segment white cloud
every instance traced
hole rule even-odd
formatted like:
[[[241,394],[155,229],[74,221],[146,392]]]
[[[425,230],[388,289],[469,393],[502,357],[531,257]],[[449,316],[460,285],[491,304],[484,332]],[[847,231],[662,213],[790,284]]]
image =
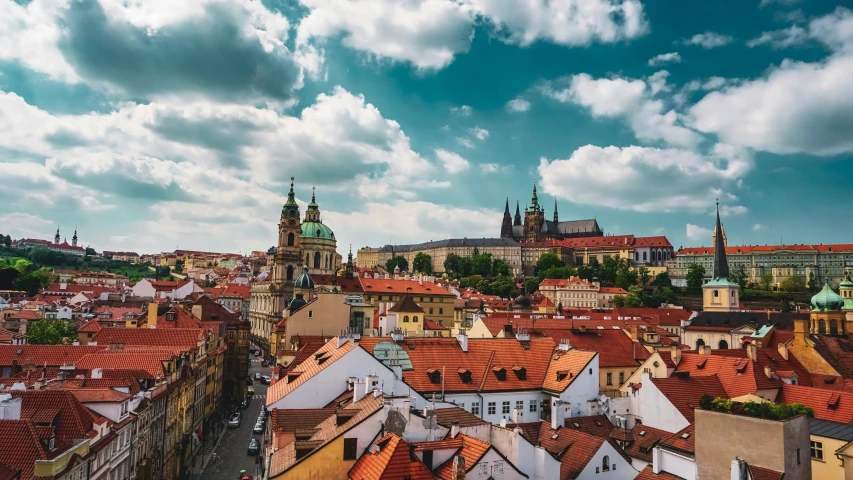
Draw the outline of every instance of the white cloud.
[[[309,9],[309,14],[300,23],[297,30],[297,45],[306,45],[310,41],[341,35],[344,45],[379,58],[408,62],[421,69],[440,69],[451,63],[456,55],[468,51],[473,35],[473,19],[468,9],[459,3],[442,0],[423,0],[409,1],[387,0],[301,0],[301,4]]]
[[[760,5],[762,8],[773,4],[777,4],[785,6],[790,6],[794,5],[798,3],[803,0],[761,0]]]
[[[669,52],[671,53],[660,54],[653,57],[648,61],[648,66],[656,66],[668,63],[680,63],[682,59],[678,52]]]
[[[13,239],[30,238],[30,237],[37,238],[52,238],[51,232],[54,222],[32,214],[21,212],[12,212],[8,213],[0,214],[0,222],[6,235],[10,235]]]
[[[470,117],[473,111],[473,108],[467,105],[463,105],[458,107],[451,107],[450,109],[451,113],[464,117]]]
[[[483,173],[505,173],[511,171],[513,167],[510,165],[502,165],[495,163],[480,163],[480,168]]]
[[[570,46],[586,45],[593,42],[610,43],[637,38],[648,32],[648,25],[642,5],[639,0],[565,0],[561,1],[537,0],[514,1],[506,0],[461,0],[469,7],[495,25],[496,35],[505,42],[526,46],[541,41]]]
[[[594,79],[587,74],[581,74],[571,77],[568,87],[556,90],[550,85],[546,85],[544,93],[564,103],[572,102],[589,108],[593,116],[614,118],[625,117],[638,139],[646,141],[663,141],[671,145],[694,147],[701,141],[701,137],[695,132],[681,125],[680,115],[674,110],[667,110],[663,101],[653,97],[657,93],[668,90],[665,79],[668,72],[658,72],[648,79],[648,90],[646,81],[619,77]]]
[[[694,35],[690,38],[682,39],[681,43],[685,45],[695,45],[700,46],[706,49],[710,49],[724,46],[732,42],[734,38],[728,35],[721,34],[714,32],[706,32]]]
[[[516,98],[506,103],[506,109],[510,112],[524,112],[529,110],[531,105],[530,102],[521,98]]]
[[[489,131],[485,129],[478,127],[474,127],[468,130],[469,134],[481,141],[486,139],[489,135]]]
[[[810,38],[807,31],[803,28],[795,25],[784,29],[764,32],[757,38],[749,40],[746,45],[751,48],[763,45],[768,45],[776,49],[784,49],[789,47],[806,43]]]
[[[464,137],[456,137],[457,142],[462,146],[466,148],[473,149],[475,146],[472,140],[468,138]]]
[[[689,240],[703,242],[708,241],[710,242],[712,238],[713,232],[712,230],[688,223],[686,226],[686,236]]]
[[[437,158],[441,162],[448,173],[452,174],[461,172],[469,168],[469,162],[464,158],[456,153],[441,149],[436,149],[435,152]]]
[[[758,231],[763,230],[766,228],[765,226],[759,223],[757,223],[752,226],[752,230],[754,231]]]
[[[541,159],[538,170],[544,192],[579,204],[596,205],[623,210],[644,212],[703,211],[713,204],[714,197],[735,187],[752,167],[752,160],[746,151],[718,144],[710,155],[703,155],[683,149],[662,149],[633,146],[621,148],[613,146],[605,147],[587,145],[574,151],[568,159]]]

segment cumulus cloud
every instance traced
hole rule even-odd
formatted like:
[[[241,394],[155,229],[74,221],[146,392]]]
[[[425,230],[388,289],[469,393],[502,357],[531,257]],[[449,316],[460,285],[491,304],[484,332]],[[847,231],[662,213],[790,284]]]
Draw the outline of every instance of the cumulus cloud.
[[[83,80],[135,95],[150,98],[170,95],[201,96],[230,101],[241,100],[288,102],[302,83],[302,68],[285,45],[289,24],[285,17],[267,10],[258,2],[247,0],[208,0],[196,2],[135,1],[125,2],[114,0],[59,2],[34,0],[25,6],[5,1],[0,6],[0,59],[18,60],[28,67],[57,79],[72,82]]]
[[[462,146],[466,148],[473,149],[475,146],[472,140],[466,137],[456,137],[457,142]]]
[[[595,42],[610,43],[637,38],[647,33],[649,28],[642,5],[639,0],[569,0],[557,2],[546,0],[463,0],[463,3],[495,26],[495,35],[505,42],[525,46],[541,41],[570,46],[585,45]]]
[[[775,49],[784,49],[792,46],[801,45],[807,42],[810,38],[807,30],[801,27],[795,25],[787,28],[773,31],[762,32],[760,36],[747,41],[746,45],[751,48],[763,45],[768,45]]]
[[[732,42],[734,38],[728,35],[721,34],[714,32],[703,32],[705,33],[696,34],[689,38],[682,39],[680,43],[687,45],[695,45],[700,46],[706,49],[710,49],[724,46]]]
[[[717,145],[709,155],[702,155],[685,149],[662,149],[634,146],[621,148],[613,146],[605,147],[587,145],[574,151],[568,159],[540,160],[538,172],[543,190],[547,193],[579,204],[598,205],[617,209],[643,212],[704,211],[721,192],[733,189],[752,167],[751,157],[745,151],[725,145]]]
[[[468,169],[469,167],[469,162],[464,158],[456,153],[441,149],[436,149],[435,152],[437,158],[442,164],[447,172],[451,174],[458,173]]]
[[[0,225],[4,225],[5,234],[9,235],[16,239],[33,237],[36,238],[47,238],[52,234],[51,229],[56,223],[38,216],[22,212],[12,212],[0,214]]]
[[[681,63],[681,55],[677,52],[669,52],[671,53],[660,54],[653,57],[648,61],[648,66],[656,66],[668,63]]]
[[[510,112],[524,112],[529,110],[531,106],[530,102],[521,98],[516,98],[506,103],[506,109]]]
[[[508,172],[512,170],[512,165],[502,165],[495,163],[481,163],[480,166],[481,171],[485,173],[504,173]]]
[[[464,117],[470,117],[473,111],[473,108],[467,105],[463,105],[458,107],[451,107],[450,109],[451,113]]]
[[[752,226],[752,230],[754,231],[758,231],[763,230],[766,228],[765,226],[759,223],[757,223]]]
[[[657,73],[645,81],[638,79],[629,79],[620,77],[595,79],[587,74],[575,75],[568,80],[568,85],[557,89],[552,83],[544,87],[545,93],[560,102],[578,104],[588,108],[594,117],[625,118],[628,122],[638,139],[646,141],[663,141],[669,144],[687,147],[694,147],[701,141],[701,137],[695,132],[683,126],[680,116],[675,110],[668,110],[663,100],[655,98],[655,94],[668,89],[665,80],[668,72],[663,71]]]
[[[478,127],[474,127],[468,130],[468,131],[471,136],[476,138],[481,141],[486,139],[489,135],[489,131],[485,129]]]
[[[713,232],[712,230],[688,223],[686,226],[686,236],[689,240],[702,242],[706,241],[710,241],[712,238]]]
[[[803,0],[761,0],[760,5],[761,8],[774,4],[785,6],[791,6],[797,4]]]

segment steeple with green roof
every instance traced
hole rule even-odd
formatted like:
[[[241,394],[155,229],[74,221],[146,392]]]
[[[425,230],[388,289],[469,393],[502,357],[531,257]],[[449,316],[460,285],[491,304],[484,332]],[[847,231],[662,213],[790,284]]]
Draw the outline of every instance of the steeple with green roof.
[[[294,185],[294,177],[291,177],[291,181],[290,188],[288,195],[287,200],[283,207],[282,212],[282,216],[293,217],[299,218],[299,208],[296,202],[295,198],[295,194],[293,189]]]

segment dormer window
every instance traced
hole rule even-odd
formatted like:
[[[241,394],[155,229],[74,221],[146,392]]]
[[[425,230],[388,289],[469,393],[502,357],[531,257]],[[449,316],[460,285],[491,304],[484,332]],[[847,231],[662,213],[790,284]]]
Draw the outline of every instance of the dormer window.
[[[521,366],[514,366],[513,368],[513,372],[514,372],[518,380],[526,380],[526,368]]]
[[[429,369],[427,370],[427,374],[432,384],[440,384],[441,382],[441,372],[437,369],[432,368],[434,369]]]
[[[502,368],[498,368],[496,367],[492,369],[496,377],[499,381],[505,381],[506,379],[506,369],[501,367]]]
[[[468,384],[472,383],[472,378],[471,371],[467,369],[460,368],[458,371],[459,376],[462,383]]]
[[[169,321],[175,321],[176,319],[176,313],[171,311],[166,313],[166,320]]]

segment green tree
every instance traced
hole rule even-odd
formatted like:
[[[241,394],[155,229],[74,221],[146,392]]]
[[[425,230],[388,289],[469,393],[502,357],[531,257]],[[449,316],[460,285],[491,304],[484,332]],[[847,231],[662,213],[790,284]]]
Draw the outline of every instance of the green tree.
[[[64,320],[50,319],[41,319],[30,324],[28,328],[28,341],[32,344],[49,344],[54,345],[62,343],[64,337],[71,341],[75,340],[76,332],[72,323]]]
[[[553,267],[543,272],[540,272],[539,276],[540,280],[548,278],[551,279],[567,279],[577,275],[578,270],[572,265],[569,265],[561,267]]]
[[[532,293],[537,291],[541,282],[542,281],[535,277],[528,279],[524,282],[524,288],[527,293]]]
[[[85,255],[89,256],[93,256],[97,255],[97,253],[95,249],[90,247],[86,247],[85,251]]]
[[[485,279],[480,282],[477,287],[480,292],[486,295],[496,295],[502,298],[513,298],[519,295],[519,290],[514,280],[511,277],[499,276],[491,280]]]
[[[467,276],[460,279],[460,288],[478,288],[478,285],[483,281],[483,277],[479,275],[470,275],[472,276]]]
[[[674,292],[670,287],[666,287],[656,286],[652,292],[652,296],[661,303],[665,303],[671,300],[674,296]]]
[[[29,296],[36,295],[41,288],[46,288],[51,277],[51,272],[44,268],[33,271],[29,271],[18,276],[12,283],[13,289],[26,291]]]
[[[764,272],[760,277],[759,286],[760,284],[761,289],[766,291],[770,291],[773,280],[772,274],[768,272]]]
[[[689,265],[688,270],[686,277],[687,287],[692,290],[696,291],[700,290],[702,286],[705,273],[705,268],[702,266],[696,263]]]
[[[639,286],[630,286],[627,295],[616,295],[613,300],[615,306],[620,307],[628,307],[633,308],[645,306],[644,299],[644,290]]]
[[[781,289],[787,292],[803,292],[806,288],[806,280],[801,276],[797,275],[793,275],[784,279],[780,284]]]
[[[32,266],[32,262],[29,261],[25,259],[18,259],[15,263],[14,268],[20,272],[22,273],[26,273]]]
[[[492,262],[492,276],[503,276],[507,277],[511,275],[511,268],[509,264],[502,260],[498,259]]]
[[[176,272],[183,272],[184,262],[182,259],[178,259],[177,261],[176,259],[174,270]]]
[[[540,256],[537,261],[536,266],[536,272],[543,272],[551,268],[556,267],[562,267],[566,265],[556,254],[552,253],[545,253]]]
[[[392,273],[397,266],[402,271],[408,271],[408,262],[405,257],[401,255],[397,255],[388,260],[385,265],[386,269]]]
[[[740,264],[731,269],[730,274],[731,280],[735,283],[737,283],[742,290],[746,288],[748,281],[748,274],[744,265]]]
[[[655,276],[655,278],[651,284],[652,286],[669,287],[673,286],[671,280],[667,271],[664,271]]]
[[[602,286],[614,286],[616,282],[616,278],[620,267],[619,259],[608,256],[604,258],[598,271],[598,277]]]
[[[446,273],[450,276],[457,274],[459,270],[459,266],[461,257],[456,254],[451,253],[447,255],[443,265],[445,273]]]
[[[818,289],[816,278],[814,274],[814,272],[810,272],[809,275],[808,286],[808,290],[811,292],[816,292]]]
[[[492,263],[491,254],[488,253],[484,254],[480,254],[472,255],[471,260],[474,273],[485,277],[490,275],[492,270]]]
[[[6,235],[4,241],[4,245],[7,247],[11,247],[11,242],[12,240],[10,235]]]
[[[432,264],[432,260],[431,256],[423,252],[418,252],[414,258],[412,264],[412,268],[414,272],[418,272],[426,274],[433,274]]]
[[[637,269],[638,278],[640,285],[644,286],[647,285],[651,277],[648,268],[644,266],[642,266]]]

